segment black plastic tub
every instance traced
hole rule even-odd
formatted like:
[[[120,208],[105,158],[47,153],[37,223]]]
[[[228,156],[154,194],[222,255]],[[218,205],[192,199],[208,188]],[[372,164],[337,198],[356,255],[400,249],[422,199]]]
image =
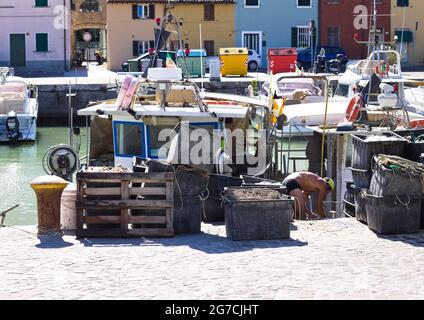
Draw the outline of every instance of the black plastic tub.
[[[350,168],[352,172],[352,174],[353,182],[356,188],[358,188],[363,189],[361,188],[369,189],[371,181],[372,175],[372,171],[367,169],[366,170],[362,169]]]
[[[193,234],[202,232],[201,231],[202,203],[199,197],[198,196],[194,197],[176,197],[174,200],[174,230],[175,234]]]
[[[346,200],[343,200],[344,206],[344,210],[343,208],[344,213],[348,215],[348,216],[355,217],[355,204]]]
[[[221,197],[223,192],[225,188],[230,187],[237,187],[242,186],[243,182],[243,179],[239,177],[235,177],[223,175],[210,174],[209,177],[208,189],[210,197],[219,198]]]
[[[403,157],[405,152],[405,148],[409,141],[396,134],[392,133],[385,133],[377,136],[383,136],[390,137],[391,140],[370,141],[366,141],[366,139],[372,137],[376,137],[376,136],[352,134],[352,167],[358,169],[367,170],[371,170],[371,165],[372,157],[377,154],[395,155]]]
[[[267,240],[286,239],[290,238],[290,229],[294,206],[294,202],[291,198],[285,197],[280,200],[269,200],[259,201],[255,200],[237,201],[231,201],[225,200],[225,220],[227,237],[232,240],[238,241],[245,240]]]
[[[369,228],[379,234],[409,234],[418,233],[420,228],[420,221],[422,202],[421,197],[397,196],[392,196],[380,197],[372,195],[367,195],[366,212],[367,210],[367,219]]]
[[[369,189],[371,194],[378,196],[393,196],[397,195],[420,196],[422,195],[422,184],[420,176],[414,176],[407,172],[402,171],[398,170],[394,170],[387,168],[382,165],[376,165],[374,170]]]
[[[367,198],[363,196],[364,192],[367,193],[369,192],[365,189],[356,188],[355,191],[355,197],[354,201],[355,205],[355,215],[357,220],[361,222],[366,224],[367,222],[367,215],[366,208]]]
[[[353,182],[348,181],[347,183],[346,181],[346,192],[344,197],[344,201],[345,200],[350,203],[354,203],[354,201],[355,187]]]
[[[202,221],[207,223],[216,222],[224,222],[225,220],[225,216],[223,203],[221,197],[214,197],[210,196],[205,200],[203,202],[203,208]]]

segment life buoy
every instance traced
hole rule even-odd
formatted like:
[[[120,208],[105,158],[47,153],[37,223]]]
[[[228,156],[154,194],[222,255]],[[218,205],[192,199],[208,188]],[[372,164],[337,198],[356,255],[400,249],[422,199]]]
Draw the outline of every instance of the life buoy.
[[[347,108],[346,111],[346,115],[345,117],[348,122],[355,122],[357,119],[359,115],[362,104],[362,95],[360,94],[355,94],[354,96],[349,103]]]
[[[410,125],[411,129],[418,128],[423,128],[424,126],[424,119],[415,119],[410,121]]]

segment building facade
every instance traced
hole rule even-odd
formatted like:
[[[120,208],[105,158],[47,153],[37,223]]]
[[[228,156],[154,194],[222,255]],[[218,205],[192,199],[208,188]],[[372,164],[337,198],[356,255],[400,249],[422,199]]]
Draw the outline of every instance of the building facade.
[[[319,0],[237,0],[236,11],[236,25],[235,36],[237,46],[246,47],[257,51],[262,56],[262,65],[266,67],[267,59],[267,52],[269,48],[291,47],[304,48],[309,48],[312,41],[309,30],[309,24],[311,20],[318,21],[318,10]]]
[[[368,47],[364,44],[358,44],[354,39],[356,33],[358,40],[364,41],[368,41],[371,27],[371,16],[373,13],[373,0],[320,0],[319,23],[320,44],[328,46],[338,46],[344,49],[350,59],[361,59],[366,57],[368,53]],[[391,0],[377,0],[377,29],[375,32],[381,40],[387,42],[391,41]]]
[[[107,31],[108,65],[111,70],[120,70],[122,63],[129,59],[144,53],[154,46],[154,29],[157,25],[156,18],[163,18],[169,0],[135,0],[131,1],[113,0],[108,0]],[[171,3],[172,13],[181,21],[181,33],[183,45],[192,49],[200,49],[200,24],[202,32],[202,47],[206,49],[209,55],[217,55],[220,47],[231,47],[235,45],[234,31],[235,27],[234,17],[235,7],[235,0],[176,0]]]
[[[50,72],[59,73],[69,69],[70,65],[70,0],[0,0],[0,44],[0,66],[10,66],[19,71],[40,72]]]
[[[94,51],[97,49],[101,50],[103,55],[106,56],[107,52],[106,39],[106,29],[107,7],[107,0],[71,0],[71,16],[72,22],[71,45],[72,56],[74,60],[78,51],[85,51],[86,53],[90,53],[90,60],[94,59]],[[88,42],[84,41],[84,34],[89,32],[92,40]]]
[[[402,62],[411,65],[424,65],[424,1],[420,0],[392,0],[392,35],[393,37],[397,36],[397,50],[402,53]]]

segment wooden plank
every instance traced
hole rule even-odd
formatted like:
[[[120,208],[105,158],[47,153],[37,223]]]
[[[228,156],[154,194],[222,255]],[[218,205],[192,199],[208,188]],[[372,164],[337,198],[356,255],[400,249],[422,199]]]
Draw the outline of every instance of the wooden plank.
[[[92,196],[111,195],[120,195],[121,193],[121,189],[119,188],[84,188],[83,191],[85,195]]]
[[[123,231],[120,229],[80,229],[76,231],[77,238],[108,238],[113,237],[118,238],[141,237],[170,237],[174,236],[174,229],[160,229],[141,228],[139,229],[130,229],[127,231]]]
[[[140,208],[155,208],[159,209],[172,208],[173,206],[173,201],[161,200],[84,200],[76,202],[76,209],[103,209],[107,208],[112,209],[117,209],[130,208],[135,209]]]
[[[77,180],[83,180],[88,182],[93,180],[108,183],[114,181],[119,181],[125,180],[132,181],[156,182],[161,183],[159,182],[174,181],[174,172],[160,173],[110,173],[106,172],[104,173],[86,172],[82,172],[77,174]]]
[[[166,185],[166,200],[169,201],[173,202],[174,198],[174,187],[173,182],[167,182]],[[173,207],[166,209],[166,220],[167,228],[173,228]]]
[[[124,231],[128,230],[129,208],[122,208],[121,211],[121,230]],[[126,180],[125,180],[121,182],[121,199],[124,200],[129,200],[129,189],[130,181]]]
[[[76,211],[76,226],[77,230],[83,228],[83,218],[84,210],[80,208],[77,208]],[[84,186],[82,183],[78,182],[77,185],[77,196],[76,194],[77,201],[79,201],[83,200],[83,190]]]
[[[130,191],[130,195],[161,195],[165,196],[166,194],[166,188],[154,187],[144,187],[142,188],[131,188]]]
[[[129,223],[132,224],[166,224],[166,217],[164,216],[130,216],[129,219]]]
[[[120,216],[102,216],[98,215],[100,216],[86,216],[82,218],[83,223],[88,224],[111,224],[109,223],[115,224],[119,224],[121,223],[121,219]]]

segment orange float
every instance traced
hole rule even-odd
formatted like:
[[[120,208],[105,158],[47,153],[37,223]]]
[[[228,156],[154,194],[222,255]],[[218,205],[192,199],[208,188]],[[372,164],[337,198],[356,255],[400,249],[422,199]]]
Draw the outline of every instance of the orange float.
[[[354,96],[349,103],[349,104],[346,110],[346,120],[349,122],[355,122],[358,118],[361,109],[362,103],[362,95],[360,94],[355,94]]]

